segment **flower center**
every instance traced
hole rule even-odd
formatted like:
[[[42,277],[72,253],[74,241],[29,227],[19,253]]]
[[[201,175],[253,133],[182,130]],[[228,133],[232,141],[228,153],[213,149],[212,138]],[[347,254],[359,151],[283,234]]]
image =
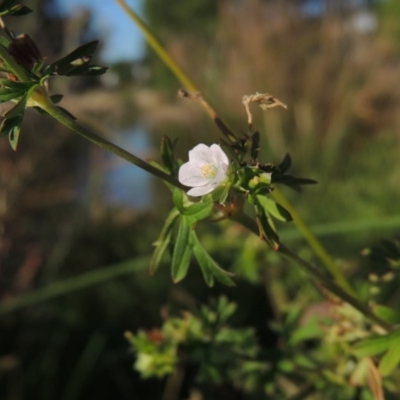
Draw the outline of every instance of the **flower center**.
[[[217,173],[217,169],[216,166],[210,163],[206,164],[204,164],[200,169],[202,174],[204,178],[212,179],[216,177]]]

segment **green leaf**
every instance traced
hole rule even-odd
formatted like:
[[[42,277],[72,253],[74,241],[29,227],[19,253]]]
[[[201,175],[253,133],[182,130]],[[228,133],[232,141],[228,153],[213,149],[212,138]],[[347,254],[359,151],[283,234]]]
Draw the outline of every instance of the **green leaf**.
[[[99,41],[92,41],[92,42],[82,45],[66,56],[50,65],[44,70],[43,75],[49,75],[55,73],[62,75],[73,74],[73,70],[78,71],[81,66],[89,67],[87,65],[91,60],[92,55],[96,49]],[[98,68],[103,68],[101,67],[92,66],[94,72]]]
[[[207,218],[210,214],[213,208],[213,204],[211,203],[195,203],[184,209],[183,214],[189,217],[192,224],[192,225],[196,222],[203,219]]]
[[[382,358],[379,365],[379,370],[383,377],[389,376],[394,370],[398,365],[400,361],[400,337],[397,340],[390,344],[389,348],[385,354]]]
[[[153,253],[152,257],[150,261],[150,273],[153,275],[159,266],[163,256],[168,247],[171,242],[173,230],[174,225],[179,214],[178,210],[174,208],[171,211],[168,216],[158,239],[154,244],[156,248]]]
[[[229,286],[235,286],[235,284],[231,277],[233,274],[219,267],[217,263],[213,260],[203,247],[199,241],[194,231],[191,231],[191,240],[193,244],[193,252],[202,270],[206,283],[210,286],[211,279],[210,281],[209,272],[219,281],[223,284]]]
[[[183,198],[184,194],[182,190],[177,188],[175,188],[173,192],[173,200],[175,207],[179,210],[182,215],[185,211],[183,203]]]
[[[12,100],[17,99],[23,96],[26,92],[27,91],[17,91],[13,89],[9,88],[0,88],[0,103],[6,102]]]
[[[323,336],[323,332],[321,328],[320,323],[316,317],[312,317],[306,324],[299,327],[294,331],[289,340],[290,345],[294,346],[306,340],[319,338]]]
[[[257,199],[260,205],[263,207],[266,212],[270,214],[277,219],[281,221],[287,222],[292,221],[292,218],[290,214],[287,210],[277,203],[271,199],[265,196],[261,195],[257,195]]]
[[[9,139],[9,141],[13,150],[16,151],[17,149],[19,136],[23,118],[23,115],[9,119],[4,119],[0,126],[1,135],[3,136],[8,135]]]
[[[37,86],[37,82],[25,82],[13,81],[6,79],[0,79],[0,85],[2,86],[0,89],[0,102],[3,102],[19,98],[25,95],[30,90],[34,87]]]
[[[24,97],[20,99],[20,101],[12,108],[5,113],[4,116],[7,119],[11,119],[19,116],[24,114],[26,106],[28,95],[25,95]]]
[[[264,238],[270,245],[274,250],[278,250],[280,242],[278,234],[277,234],[275,226],[272,220],[265,211],[263,207],[259,204],[258,199],[259,196],[249,196],[249,200],[254,204],[257,220],[261,233]]]
[[[374,308],[374,312],[377,316],[386,321],[390,323],[395,324],[400,323],[400,313],[399,311],[389,307],[381,305],[376,305]]]
[[[353,354],[359,357],[365,357],[374,356],[382,353],[387,350],[391,343],[396,342],[400,340],[400,329],[397,329],[389,334],[368,338],[361,341],[356,344],[353,349]]]
[[[188,221],[186,217],[182,216],[179,223],[178,231],[173,252],[172,263],[172,278],[175,283],[179,282],[186,276],[190,262],[191,255],[192,251],[189,245],[189,237],[191,230],[191,226]]]
[[[0,126],[0,132],[1,136],[8,136],[12,148],[15,152],[18,145],[18,141],[21,127],[24,115],[28,95],[26,95],[11,109],[5,113],[5,117]]]

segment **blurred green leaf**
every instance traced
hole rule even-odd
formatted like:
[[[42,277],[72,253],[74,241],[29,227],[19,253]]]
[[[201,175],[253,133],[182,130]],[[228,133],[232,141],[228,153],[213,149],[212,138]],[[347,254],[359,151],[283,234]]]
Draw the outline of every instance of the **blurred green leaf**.
[[[400,361],[400,337],[398,337],[397,340],[393,341],[390,345],[387,351],[380,361],[379,366],[379,370],[381,374],[385,377],[390,375],[398,365]]]
[[[361,341],[356,344],[353,349],[353,354],[359,357],[365,357],[374,356],[382,353],[387,350],[391,343],[396,342],[400,340],[400,328],[388,334],[369,338],[368,338]]]
[[[374,311],[376,315],[387,322],[395,324],[400,323],[400,311],[394,309],[386,306],[381,305],[377,305],[375,306],[374,307]]]
[[[295,346],[300,343],[306,340],[314,339],[322,337],[324,333],[321,328],[320,323],[316,317],[311,318],[303,325],[294,330],[289,340],[289,344]]]

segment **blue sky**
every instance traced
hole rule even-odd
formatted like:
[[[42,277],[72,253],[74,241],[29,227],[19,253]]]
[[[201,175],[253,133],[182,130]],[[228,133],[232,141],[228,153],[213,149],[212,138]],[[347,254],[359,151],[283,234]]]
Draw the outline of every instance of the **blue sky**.
[[[104,47],[102,58],[107,62],[113,62],[121,60],[136,60],[142,57],[144,49],[144,40],[140,32],[115,0],[56,0],[63,12],[73,16],[79,9],[86,8],[92,12],[93,16],[93,29],[100,34],[99,38],[103,43]],[[141,0],[131,0],[126,2],[137,12],[141,15]]]

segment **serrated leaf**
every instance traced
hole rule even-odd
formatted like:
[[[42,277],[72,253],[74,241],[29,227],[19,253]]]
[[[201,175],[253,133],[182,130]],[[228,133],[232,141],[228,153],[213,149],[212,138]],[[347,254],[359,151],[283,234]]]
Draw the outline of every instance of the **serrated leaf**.
[[[374,312],[377,316],[386,321],[390,323],[395,324],[400,323],[400,313],[399,311],[389,307],[381,305],[376,305],[374,308]]]
[[[235,286],[235,284],[231,277],[233,274],[221,268],[211,257],[206,251],[201,244],[198,239],[194,231],[191,231],[191,240],[193,244],[193,252],[201,268],[207,284],[210,286],[209,281],[209,271],[218,281],[227,286]]]
[[[153,253],[152,257],[150,261],[150,273],[153,275],[158,268],[164,254],[168,247],[171,242],[174,224],[175,224],[176,220],[179,215],[179,211],[176,209],[172,209],[167,218],[158,239],[154,244],[156,248]]]
[[[380,361],[379,366],[379,370],[383,377],[389,376],[396,368],[400,361],[400,337],[397,340],[391,343],[387,351]]]
[[[171,269],[173,281],[176,283],[180,281],[186,276],[188,269],[190,261],[191,251],[189,244],[189,236],[191,231],[191,227],[185,216],[180,217],[179,225],[177,235],[175,240],[175,244],[173,252],[172,263]]]
[[[283,207],[277,203],[273,200],[265,196],[261,195],[257,195],[257,199],[260,205],[263,207],[266,212],[270,214],[277,219],[281,221],[287,222],[292,221],[292,218],[289,212]]]

